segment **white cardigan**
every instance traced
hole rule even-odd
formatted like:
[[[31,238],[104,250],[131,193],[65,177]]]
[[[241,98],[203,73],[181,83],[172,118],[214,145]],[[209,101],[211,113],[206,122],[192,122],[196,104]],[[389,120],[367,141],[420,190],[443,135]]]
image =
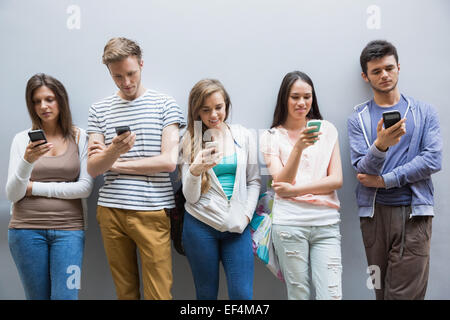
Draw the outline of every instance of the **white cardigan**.
[[[33,196],[41,196],[50,198],[71,199],[82,199],[84,226],[85,230],[87,227],[87,202],[86,200],[92,191],[94,179],[87,173],[88,136],[84,130],[79,127],[80,133],[78,147],[80,163],[80,173],[77,182],[33,182],[32,193]],[[11,145],[7,184],[6,189],[7,198],[14,203],[20,200],[25,196],[27,187],[34,165],[29,163],[23,158],[26,148],[29,143],[28,130],[16,134]],[[12,203],[11,208],[12,213]]]
[[[244,231],[248,223],[247,217],[251,221],[259,196],[261,180],[259,173],[259,168],[257,156],[257,146],[256,137],[247,129],[239,125],[230,125],[231,133],[235,143],[235,148],[237,155],[237,164],[235,184],[230,201],[226,196],[220,183],[212,168],[207,171],[211,177],[211,189],[206,193],[201,195],[201,176],[196,176],[192,175],[189,169],[189,164],[182,162],[182,175],[183,193],[186,199],[185,207],[186,211],[199,220],[219,231],[223,232],[226,231],[240,233]]]

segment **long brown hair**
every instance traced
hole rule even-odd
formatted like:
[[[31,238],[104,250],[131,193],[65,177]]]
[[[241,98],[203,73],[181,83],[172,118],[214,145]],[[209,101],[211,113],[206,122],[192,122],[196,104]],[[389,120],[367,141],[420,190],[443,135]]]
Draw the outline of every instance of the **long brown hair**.
[[[190,92],[188,103],[188,120],[186,132],[183,136],[181,146],[182,144],[182,156],[184,161],[190,164],[194,161],[196,155],[202,150],[203,136],[206,130],[208,129],[205,124],[201,121],[200,114],[200,110],[207,98],[211,95],[217,92],[221,93],[225,102],[225,109],[226,113],[224,121],[227,119],[231,108],[231,102],[228,94],[221,82],[215,79],[203,79],[196,83]],[[205,171],[202,175],[201,193],[204,194],[210,189],[210,184],[211,182],[209,174]],[[201,136],[196,136],[195,131],[195,122],[200,120],[202,127],[201,132]]]
[[[273,120],[271,127],[272,128],[276,127],[285,123],[288,115],[288,100],[292,85],[298,80],[302,80],[311,86],[312,90],[312,105],[310,110],[306,117],[309,119],[316,119],[321,120],[323,119],[320,113],[316,95],[314,86],[312,81],[309,76],[302,72],[298,71],[294,71],[285,75],[281,84],[278,95],[277,102],[274,113]]]
[[[69,105],[69,101],[67,91],[61,82],[53,77],[39,72],[30,78],[27,83],[25,97],[28,110],[32,123],[32,129],[34,130],[43,128],[41,120],[37,114],[34,107],[33,97],[35,90],[43,86],[48,87],[55,95],[59,109],[59,115],[58,124],[62,130],[63,138],[75,137],[75,130],[72,121],[72,117]]]

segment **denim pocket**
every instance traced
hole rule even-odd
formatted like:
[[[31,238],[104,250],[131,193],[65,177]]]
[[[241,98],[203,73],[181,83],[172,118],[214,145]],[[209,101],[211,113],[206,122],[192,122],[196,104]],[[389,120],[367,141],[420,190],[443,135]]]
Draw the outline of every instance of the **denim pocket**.
[[[8,229],[8,242],[10,246],[15,245],[19,240],[20,234],[19,234],[21,230],[19,229]]]

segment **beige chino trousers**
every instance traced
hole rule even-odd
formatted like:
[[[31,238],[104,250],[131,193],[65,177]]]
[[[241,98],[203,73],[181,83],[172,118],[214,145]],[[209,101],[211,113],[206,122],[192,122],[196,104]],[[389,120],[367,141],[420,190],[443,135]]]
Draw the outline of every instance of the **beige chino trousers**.
[[[137,257],[137,248],[140,256],[144,298],[148,300],[167,300],[172,299],[171,290],[173,278],[172,273],[171,243],[170,234],[170,219],[164,210],[154,211],[137,211],[97,206],[97,220],[100,226],[104,246],[115,286],[118,299],[123,300],[140,299],[140,290],[139,271]]]

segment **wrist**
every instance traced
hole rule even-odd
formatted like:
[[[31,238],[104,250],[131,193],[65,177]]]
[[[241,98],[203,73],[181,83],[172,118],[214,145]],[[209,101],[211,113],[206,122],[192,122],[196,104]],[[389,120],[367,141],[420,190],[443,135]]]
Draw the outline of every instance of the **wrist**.
[[[381,143],[380,142],[377,138],[374,143],[378,150],[384,152],[386,152],[388,149],[389,148],[385,146]]]
[[[189,170],[192,175],[197,177],[201,175],[202,173],[195,165],[191,165],[189,169]]]
[[[378,183],[379,187],[384,188],[386,188],[386,185],[384,181],[383,176],[378,176],[378,181],[379,179]]]
[[[302,146],[298,146],[300,145],[295,144],[293,150],[294,151],[298,154],[301,155],[304,149],[304,147]]]
[[[27,155],[24,155],[23,160],[29,164],[33,164],[33,161],[30,161],[32,160],[27,157],[25,156]]]
[[[31,196],[32,195],[33,187],[33,182],[31,181],[30,180],[27,186],[26,193],[27,196]]]
[[[296,186],[293,188],[293,192],[296,193],[292,196],[301,196],[307,193],[305,191],[304,188],[305,187],[300,186]]]
[[[109,170],[110,171],[116,172],[114,171],[119,170],[118,162],[116,160],[116,163],[115,161]]]
[[[114,162],[120,157],[121,153],[116,149],[114,144],[111,144],[106,148],[105,153],[107,158],[111,158],[114,159]]]

